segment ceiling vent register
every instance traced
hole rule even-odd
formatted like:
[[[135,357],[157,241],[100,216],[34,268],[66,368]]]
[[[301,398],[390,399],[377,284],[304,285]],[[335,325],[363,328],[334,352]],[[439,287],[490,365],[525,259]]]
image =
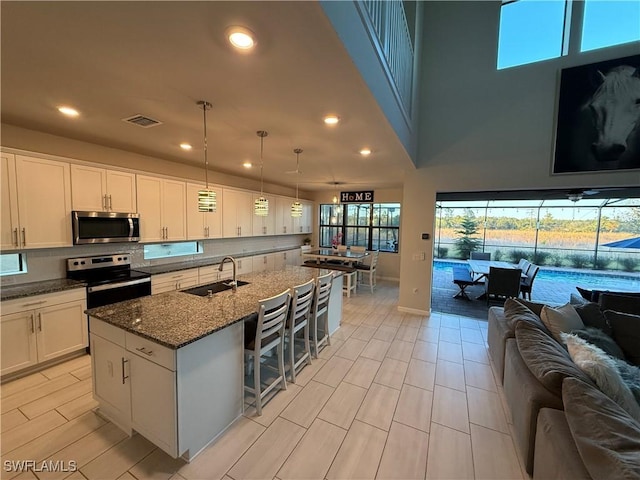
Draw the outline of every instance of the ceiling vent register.
[[[130,117],[121,120],[125,122],[134,124],[143,128],[150,128],[162,124],[162,122],[140,114],[137,114]]]

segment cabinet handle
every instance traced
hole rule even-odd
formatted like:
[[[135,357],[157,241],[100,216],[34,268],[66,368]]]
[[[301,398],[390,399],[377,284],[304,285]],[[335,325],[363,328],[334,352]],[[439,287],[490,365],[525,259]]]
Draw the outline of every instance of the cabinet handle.
[[[48,300],[41,300],[43,301],[39,301],[23,304],[22,307],[27,307],[36,305],[40,305],[48,302],[46,301]]]
[[[26,230],[23,226],[22,231],[22,242],[23,246],[26,246]]]
[[[153,351],[151,350],[146,350],[146,348],[144,347],[137,347],[136,350],[148,356],[152,356],[153,355]]]
[[[102,196],[102,207],[105,212],[107,209],[107,196],[106,194]]]
[[[17,248],[19,246],[18,235],[18,228],[15,228],[13,231],[15,241],[14,239],[14,243]]]
[[[165,239],[168,239],[168,227],[165,227],[165,230],[166,234]]]
[[[300,228],[300,233],[302,233],[303,229],[301,225],[299,228]]]
[[[112,196],[110,193],[108,196],[109,201],[108,204],[108,209],[111,210],[112,210]]]
[[[35,333],[35,329],[34,316],[32,313],[30,316],[31,329],[31,333]]]
[[[38,313],[38,331],[42,332],[42,326],[41,313]]]
[[[125,375],[125,364],[129,362],[129,360],[124,358],[125,357],[121,357],[121,361],[122,377],[122,382],[123,386],[125,384],[125,380],[130,377],[127,375]]]

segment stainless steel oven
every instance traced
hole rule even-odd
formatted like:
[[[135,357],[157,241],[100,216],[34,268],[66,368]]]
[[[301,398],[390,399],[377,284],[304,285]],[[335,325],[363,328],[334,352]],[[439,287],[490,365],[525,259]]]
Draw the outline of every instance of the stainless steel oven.
[[[77,211],[72,211],[72,220],[73,244],[110,243],[137,242],[140,240],[140,223],[139,214],[135,213],[101,212]]]

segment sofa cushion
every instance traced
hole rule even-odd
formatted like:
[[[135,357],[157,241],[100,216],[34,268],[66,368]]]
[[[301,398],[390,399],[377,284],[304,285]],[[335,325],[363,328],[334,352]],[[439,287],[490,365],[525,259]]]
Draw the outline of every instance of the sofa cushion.
[[[537,327],[550,334],[549,330],[547,328],[542,322],[539,316],[519,300],[507,298],[504,305],[504,314],[508,324],[513,331],[518,323],[522,321],[530,323]]]
[[[591,327],[585,327],[585,329],[571,331],[570,333],[574,334],[591,344],[599,348],[609,355],[619,359],[625,359],[625,355],[619,345],[608,335],[599,329]]]
[[[519,298],[515,298],[517,299],[512,299],[525,306],[536,315],[540,318],[541,311],[545,304],[543,303],[529,301],[525,299]]]
[[[560,333],[564,332],[567,333],[573,330],[583,329],[585,325],[574,307],[568,303],[562,306],[558,307],[543,306],[541,313],[541,319],[544,324],[549,330],[557,341],[561,341]]]
[[[582,298],[588,301],[592,301],[597,302],[597,298],[593,301],[594,291],[586,289],[579,287],[576,286],[576,289],[579,293]]]
[[[595,479],[640,479],[640,423],[635,421],[613,401],[597,389],[574,378],[568,378],[563,383],[562,394],[568,424],[579,452],[590,475]]]
[[[594,327],[600,329],[610,337],[612,334],[612,329],[606,318],[600,308],[600,305],[594,302],[587,302],[581,305],[573,305],[578,314],[586,327]]]
[[[562,345],[553,338],[538,328],[525,322],[519,322],[516,327],[515,335],[519,351],[526,365],[539,382],[552,393],[560,397],[563,379],[568,376],[574,376],[590,383],[589,379],[583,371],[578,368]]]
[[[597,347],[572,334],[562,334],[563,340],[566,344],[570,355],[577,366],[581,369],[593,380],[600,390],[619,405],[636,420],[640,422],[640,407],[629,388],[622,379],[614,359]]]
[[[602,311],[609,310],[637,315],[640,315],[640,294],[627,293],[629,294],[621,293],[602,292],[598,302]]]
[[[613,329],[613,337],[616,342],[621,348],[624,353],[627,360],[636,365],[640,365],[640,315],[635,315],[608,310],[603,313]]]

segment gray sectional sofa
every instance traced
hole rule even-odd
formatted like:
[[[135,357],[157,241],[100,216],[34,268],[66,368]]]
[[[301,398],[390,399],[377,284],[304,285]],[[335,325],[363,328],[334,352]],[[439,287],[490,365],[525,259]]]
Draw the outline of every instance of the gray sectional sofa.
[[[565,346],[554,338],[540,318],[543,305],[524,301],[508,299],[504,307],[492,307],[489,311],[488,340],[490,356],[498,379],[502,380],[505,398],[511,412],[515,447],[528,473],[538,480],[563,479],[594,479],[640,478],[640,423],[601,391],[590,377],[573,362]],[[581,432],[582,421],[569,413],[586,409],[590,412],[603,412],[605,429],[598,434]],[[582,306],[585,318],[603,319],[597,303]],[[631,430],[621,437],[607,428],[623,428]],[[633,321],[640,321],[640,317],[626,315]]]

